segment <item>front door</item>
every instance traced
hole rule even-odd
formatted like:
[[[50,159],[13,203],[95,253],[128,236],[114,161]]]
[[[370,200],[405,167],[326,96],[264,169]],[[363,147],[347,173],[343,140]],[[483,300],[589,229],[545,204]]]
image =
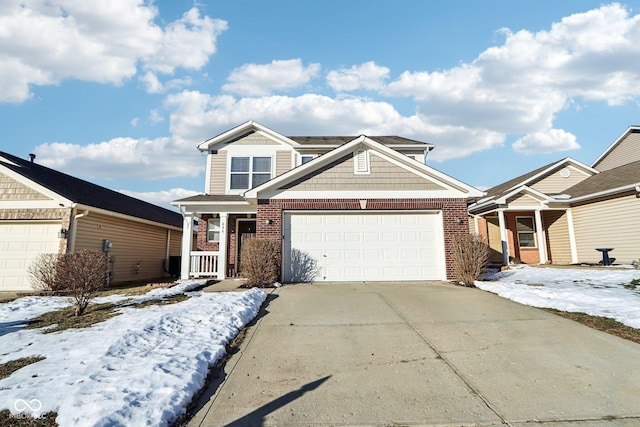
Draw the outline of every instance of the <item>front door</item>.
[[[241,254],[242,244],[248,239],[256,237],[256,219],[239,219],[237,226],[237,241],[236,245],[237,251],[236,256],[237,264],[236,262],[237,269],[238,274],[241,268]]]

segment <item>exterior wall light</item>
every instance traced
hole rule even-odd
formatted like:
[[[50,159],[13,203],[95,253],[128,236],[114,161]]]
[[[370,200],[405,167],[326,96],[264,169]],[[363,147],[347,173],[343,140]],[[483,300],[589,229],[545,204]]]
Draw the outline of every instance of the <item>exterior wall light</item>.
[[[58,233],[58,238],[63,239],[69,238],[68,237],[69,233],[68,229],[66,229],[62,228]]]

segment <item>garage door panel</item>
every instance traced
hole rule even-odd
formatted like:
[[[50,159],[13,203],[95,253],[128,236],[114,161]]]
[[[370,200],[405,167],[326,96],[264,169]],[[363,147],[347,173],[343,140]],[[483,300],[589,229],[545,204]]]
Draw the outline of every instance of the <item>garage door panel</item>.
[[[26,222],[4,223],[0,222],[0,291],[10,291],[31,290],[32,288],[28,272],[29,267],[40,253],[58,253],[60,241],[57,235],[61,227],[61,222],[48,222],[32,223]]]
[[[444,278],[444,246],[442,234],[442,221],[439,213],[358,212],[296,213],[285,213],[284,235],[284,263],[291,261],[286,257],[294,250],[304,250],[316,261],[318,267],[316,281],[405,280],[438,280]],[[285,272],[285,281],[289,280]]]

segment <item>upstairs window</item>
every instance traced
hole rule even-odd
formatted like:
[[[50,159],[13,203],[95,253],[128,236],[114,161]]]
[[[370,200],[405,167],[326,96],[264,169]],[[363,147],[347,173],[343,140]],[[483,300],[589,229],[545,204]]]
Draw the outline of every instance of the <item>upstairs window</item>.
[[[241,189],[239,190],[253,188],[266,182],[271,179],[271,157],[232,157],[231,162],[230,189],[234,190]]]
[[[534,217],[516,217],[517,227],[517,231],[518,235],[519,247],[528,248],[536,248],[535,234]]]
[[[304,155],[302,156],[301,157],[301,165],[302,165],[314,159],[315,156],[309,155]]]

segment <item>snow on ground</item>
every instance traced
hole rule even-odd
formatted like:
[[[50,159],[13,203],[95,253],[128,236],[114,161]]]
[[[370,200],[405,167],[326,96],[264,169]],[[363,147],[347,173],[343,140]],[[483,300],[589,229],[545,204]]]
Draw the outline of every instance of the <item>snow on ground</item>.
[[[517,266],[503,272],[486,275],[484,279],[490,281],[476,281],[475,285],[479,288],[523,304],[538,307],[551,308],[571,312],[581,312],[596,316],[612,318],[633,328],[640,328],[640,271],[631,268],[617,269],[608,267],[587,269],[553,268],[541,268],[525,266]]]
[[[172,288],[161,288],[137,297],[112,296],[96,299],[96,303],[119,302],[121,314],[89,328],[67,330],[49,334],[23,328],[24,321],[43,313],[69,305],[68,299],[60,297],[25,297],[0,305],[0,363],[31,356],[41,356],[47,359],[22,368],[0,382],[0,409],[8,409],[17,416],[37,415],[51,411],[58,411],[57,423],[64,426],[120,426],[167,425],[183,414],[193,395],[203,386],[208,370],[225,354],[225,346],[257,313],[266,296],[265,291],[253,289],[243,292],[209,293],[188,291],[203,282],[187,281]],[[136,304],[151,299],[158,299],[185,292],[191,298],[179,303],[134,308]]]

